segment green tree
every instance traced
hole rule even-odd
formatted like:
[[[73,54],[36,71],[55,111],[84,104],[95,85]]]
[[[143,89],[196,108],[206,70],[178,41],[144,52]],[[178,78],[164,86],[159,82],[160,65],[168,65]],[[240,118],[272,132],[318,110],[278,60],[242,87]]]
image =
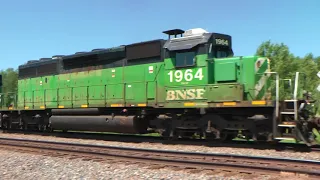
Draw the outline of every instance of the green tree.
[[[316,89],[320,82],[319,78],[316,75],[320,68],[320,57],[315,57],[310,53],[306,55],[306,56],[302,58],[294,56],[290,51],[287,45],[283,44],[273,43],[272,44],[270,40],[262,43],[258,48],[255,55],[265,56],[271,60],[271,70],[277,72],[281,79],[290,79],[294,80],[295,74],[297,71],[302,73],[306,75],[306,80],[301,76],[299,85],[305,89],[317,95],[320,93]],[[282,80],[280,83],[280,99],[288,98],[292,98],[292,93],[293,87],[289,88],[285,88],[285,84],[286,82]],[[275,81],[272,84],[272,89],[275,90]]]
[[[14,94],[7,94],[10,93],[15,93],[17,92],[18,76],[18,72],[12,68],[8,68],[8,69],[0,71],[0,73],[2,76],[3,81],[2,92],[2,93],[6,95],[1,97],[3,98],[1,102],[7,106],[11,104],[14,100],[15,99]]]
[[[317,69],[320,70],[320,56],[315,58],[315,62],[317,63]]]
[[[291,79],[295,76],[295,72],[298,68],[299,66],[300,65],[295,63],[296,58],[294,56],[290,51],[287,45],[283,44],[284,43],[278,44],[274,44],[269,40],[270,41],[263,42],[258,48],[256,52],[256,55],[268,57],[270,59],[270,63],[271,71],[277,72],[279,75],[280,79]],[[287,81],[281,80],[280,83],[280,99],[291,98],[292,98],[292,87],[288,89],[285,85],[289,84],[288,83]],[[275,81],[272,81],[272,91],[275,92]]]

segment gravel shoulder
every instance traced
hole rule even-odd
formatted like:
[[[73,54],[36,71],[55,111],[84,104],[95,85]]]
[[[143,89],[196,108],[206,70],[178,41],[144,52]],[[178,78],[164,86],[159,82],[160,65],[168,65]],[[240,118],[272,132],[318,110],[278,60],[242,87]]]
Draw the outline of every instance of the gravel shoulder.
[[[75,139],[58,137],[48,136],[31,135],[11,134],[0,133],[0,137],[9,137],[21,139],[44,140],[58,142],[66,142],[77,143],[90,144],[101,145],[116,146],[138,148],[154,149],[167,150],[184,151],[191,152],[214,153],[220,153],[240,155],[263,156],[269,157],[288,158],[299,159],[312,160],[316,160],[320,161],[320,152],[298,152],[278,151],[270,149],[271,150],[265,150],[242,148],[220,147],[193,146],[191,145],[179,145],[155,143],[133,143],[125,142],[105,141],[101,140],[81,139]]]
[[[279,179],[299,179],[285,174],[276,177],[268,176],[243,175],[226,172],[194,172],[191,170],[178,170],[167,168],[161,168],[154,166],[149,167],[136,164],[130,164],[118,162],[99,162],[76,159],[71,159],[23,153],[0,149],[0,180],[4,179],[23,180],[44,179],[48,180],[55,179],[162,179],[181,179],[185,180],[192,179],[254,179],[265,180],[270,179],[274,180]],[[158,143],[132,143],[116,142],[97,140],[89,140],[75,139],[47,136],[12,134],[0,133],[0,137],[10,137],[22,139],[45,140],[59,142],[68,142],[90,144],[116,146],[142,148],[199,152],[225,153],[234,154],[259,155],[283,157],[290,157],[304,159],[309,159],[320,160],[320,153],[300,153],[278,152],[271,150],[253,150],[238,148],[204,147],[185,145],[165,145]]]
[[[210,179],[263,179],[275,179],[271,176],[255,176],[224,173],[194,173],[183,170],[178,171],[166,168],[159,169],[146,167],[141,167],[137,165],[133,164],[105,163],[89,161],[85,161],[77,159],[73,159],[73,160],[61,158],[15,152],[11,152],[0,149],[0,180],[31,180],[36,179],[40,180],[63,179],[127,179],[125,180],[134,179],[162,179],[160,180],[168,179],[195,180],[199,179],[203,180]]]

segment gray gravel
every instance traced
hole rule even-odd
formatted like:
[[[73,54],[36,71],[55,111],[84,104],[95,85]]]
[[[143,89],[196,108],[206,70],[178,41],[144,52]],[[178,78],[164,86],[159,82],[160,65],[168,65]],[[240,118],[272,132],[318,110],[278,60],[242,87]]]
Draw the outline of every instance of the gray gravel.
[[[157,167],[145,167],[135,164],[113,163],[86,161],[79,159],[69,159],[56,157],[52,157],[23,153],[8,151],[0,149],[0,180],[21,180],[35,179],[40,180],[44,179],[48,180],[55,179],[181,179],[185,180],[190,179],[260,179],[258,180],[271,179],[273,180],[278,179],[300,179],[291,177],[285,174],[277,177],[273,177],[269,176],[265,177],[261,177],[235,174],[207,172],[194,173],[189,171],[183,170],[178,171],[173,169],[165,168],[158,169]],[[237,148],[237,149],[217,147],[204,147],[185,145],[166,145],[150,143],[133,143],[115,142],[96,140],[86,140],[34,135],[8,134],[0,133],[0,137],[10,137],[22,139],[47,140],[61,142],[68,142],[93,144],[119,146],[155,149],[174,150],[197,152],[208,152],[237,154],[258,155],[284,157],[290,157],[306,159],[320,159],[320,153],[300,153],[278,152],[271,150],[253,150]]]
[[[93,140],[77,139],[65,138],[49,136],[27,135],[15,134],[10,134],[0,133],[0,137],[7,137],[28,139],[39,140],[43,140],[61,142],[83,143],[86,144],[107,145],[112,146],[130,147],[137,148],[155,149],[168,150],[183,151],[192,152],[215,153],[235,154],[240,155],[265,156],[268,157],[289,158],[300,159],[312,160],[316,160],[320,161],[320,152],[298,152],[278,151],[270,149],[271,150],[265,150],[242,148],[220,147],[193,146],[191,145],[176,145],[172,144],[150,143],[139,143],[117,142],[113,141]]]
[[[207,175],[204,173],[196,173],[198,174],[182,171],[175,171],[171,169],[150,169],[147,167],[139,167],[138,165],[114,163],[112,164],[104,163],[100,162],[84,161],[77,159],[72,160],[60,158],[14,152],[5,151],[0,149],[0,180],[15,180],[13,179],[22,180],[32,180],[36,179],[39,180],[46,179],[44,180],[59,179],[132,179],[181,179],[185,180],[192,179],[248,179],[270,179],[270,177],[246,177],[237,175],[231,176],[222,173],[218,174]]]

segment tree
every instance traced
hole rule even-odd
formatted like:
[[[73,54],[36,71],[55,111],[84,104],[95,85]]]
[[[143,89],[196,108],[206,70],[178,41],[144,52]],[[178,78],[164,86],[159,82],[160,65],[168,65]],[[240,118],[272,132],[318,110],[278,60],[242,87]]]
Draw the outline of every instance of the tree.
[[[261,44],[258,48],[256,52],[256,55],[267,57],[270,59],[270,63],[271,71],[274,71],[278,73],[280,78],[283,79],[292,79],[294,76],[295,69],[298,68],[298,65],[294,63],[295,59],[294,55],[290,52],[288,46],[284,45],[283,43],[279,44],[272,44],[271,41],[266,41]],[[292,89],[286,88],[285,87],[285,83],[289,83],[282,80],[280,82],[280,99],[291,98],[289,97],[292,93]],[[272,91],[275,92],[275,81],[272,81],[271,85],[272,87]]]
[[[316,97],[320,97],[319,93],[316,89],[320,82],[319,78],[316,75],[320,68],[320,57],[314,57],[312,53],[307,54],[306,56],[302,58],[295,56],[290,51],[287,45],[280,43],[282,44],[273,43],[272,44],[270,40],[263,43],[257,48],[256,55],[268,57],[272,61],[270,66],[272,71],[278,72],[280,79],[291,79],[294,80],[295,74],[296,72],[300,72],[306,75],[306,79],[303,78],[303,75],[301,76],[299,85],[308,91],[312,92]],[[292,98],[292,93],[293,87],[289,88],[284,88],[285,81],[281,80],[280,83],[280,99],[288,99]],[[272,90],[275,91],[275,84],[273,81],[272,86]]]
[[[12,68],[7,68],[9,69],[0,71],[0,73],[2,76],[3,81],[2,92],[2,93],[7,95],[1,97],[4,99],[0,102],[3,102],[7,106],[12,103],[15,97],[13,96],[16,94],[7,94],[10,93],[17,93],[18,76],[18,72]]]
[[[320,56],[315,58],[315,62],[317,63],[317,69],[320,70]]]

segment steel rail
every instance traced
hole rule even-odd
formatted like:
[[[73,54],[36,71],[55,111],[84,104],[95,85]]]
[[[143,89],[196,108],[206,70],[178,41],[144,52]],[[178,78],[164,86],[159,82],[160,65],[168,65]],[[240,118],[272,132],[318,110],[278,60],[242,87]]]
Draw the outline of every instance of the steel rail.
[[[55,154],[54,152],[62,152],[67,154],[65,155],[79,154],[95,158],[120,159],[126,161],[132,161],[141,163],[162,165],[167,166],[176,166],[188,168],[211,170],[221,169],[255,174],[260,173],[272,174],[281,172],[285,172],[297,174],[305,174],[311,176],[320,177],[320,161],[292,159],[253,156],[248,156],[225,154],[207,153],[187,152],[147,149],[98,145],[84,144],[60,142],[44,141],[10,138],[0,138],[0,147],[11,147],[33,149],[37,149],[42,152],[45,151],[50,151],[50,153]]]
[[[47,136],[65,138],[70,138],[92,140],[97,140],[127,142],[132,142],[136,143],[137,142],[141,143],[145,142],[154,143],[166,144],[199,146],[214,147],[222,147],[241,148],[254,149],[256,148],[262,150],[276,150],[283,151],[306,152],[315,152],[320,151],[320,145],[309,147],[304,144],[291,144],[286,143],[272,144],[265,142],[236,141],[231,142],[227,142],[207,141],[203,139],[182,139],[178,141],[167,139],[169,138],[158,136],[160,137],[148,136],[142,136],[126,134],[103,134],[99,133],[73,132],[55,132],[51,133],[35,132],[26,132],[16,131],[11,131],[3,134],[14,134],[43,136]]]

